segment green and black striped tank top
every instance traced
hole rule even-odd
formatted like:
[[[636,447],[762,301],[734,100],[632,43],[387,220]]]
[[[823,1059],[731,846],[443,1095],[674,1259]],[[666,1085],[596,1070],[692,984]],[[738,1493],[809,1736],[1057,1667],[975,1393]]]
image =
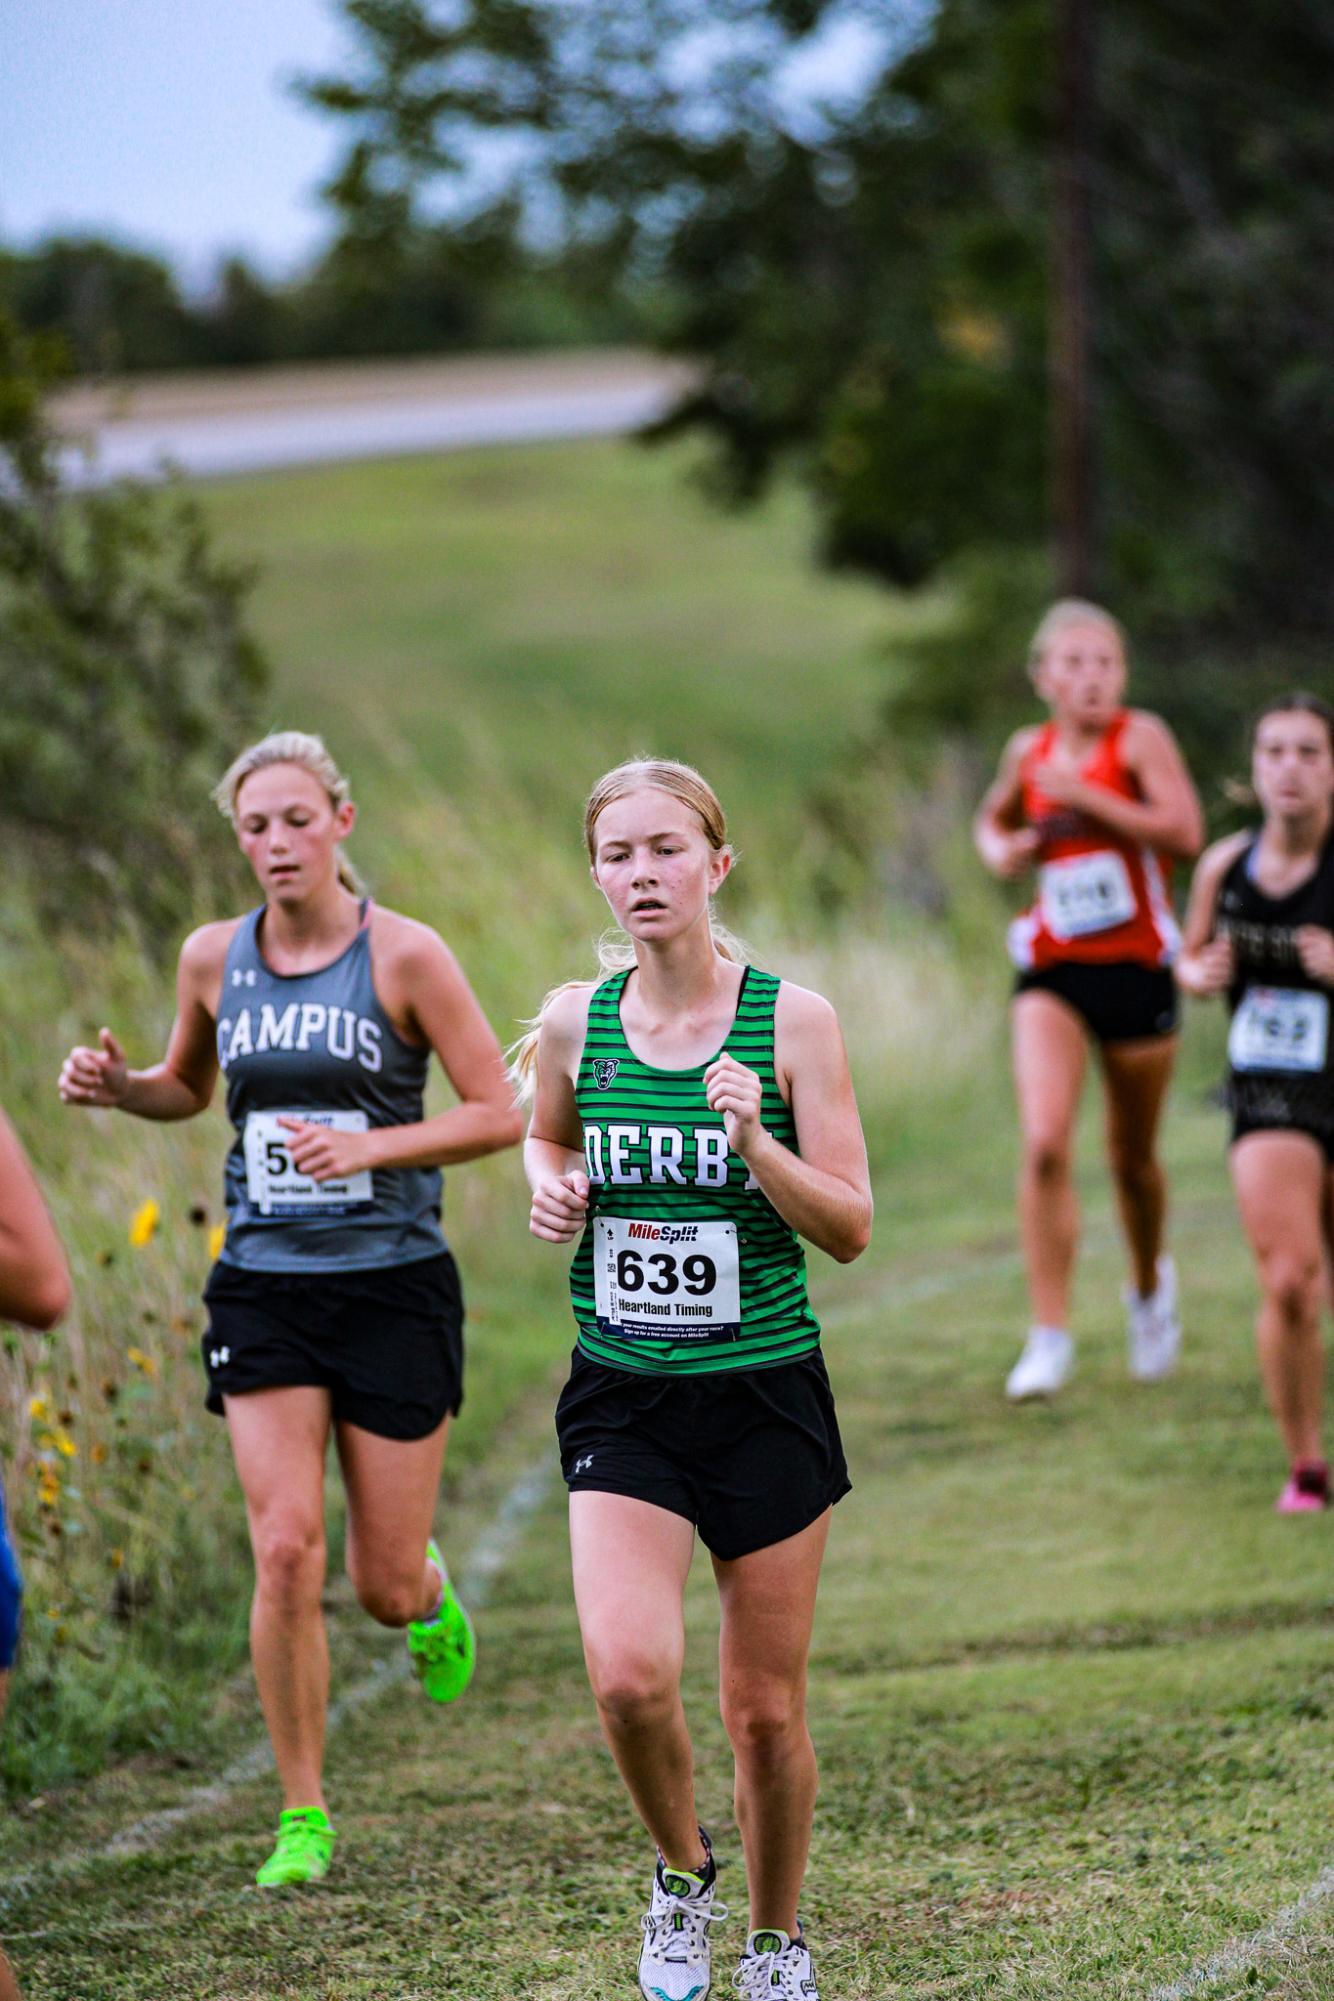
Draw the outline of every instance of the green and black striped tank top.
[[[774,1365],[795,1359],[817,1348],[820,1330],[807,1298],[804,1248],[728,1146],[723,1116],[707,1106],[703,1066],[667,1071],[643,1063],[631,1050],[621,1026],[620,1005],[628,970],[603,982],[591,996],[586,1039],[575,1086],[590,1184],[589,1218],[571,1267],[571,1295],[583,1352],[611,1367],[657,1374],[694,1374]],[[774,1010],[780,979],[749,966],[743,976],[736,1016],[722,1047],[762,1078],[762,1121],[770,1136],[797,1152],[796,1123],[778,1088],[774,1067]]]

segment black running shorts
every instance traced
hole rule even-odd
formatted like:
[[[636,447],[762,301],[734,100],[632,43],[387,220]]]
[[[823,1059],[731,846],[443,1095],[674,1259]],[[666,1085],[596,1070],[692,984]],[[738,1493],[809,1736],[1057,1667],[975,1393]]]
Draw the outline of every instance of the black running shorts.
[[[659,1506],[692,1522],[713,1555],[727,1562],[789,1538],[807,1527],[851,1489],[828,1374],[819,1351],[779,1366],[687,1376],[657,1376],[608,1368],[577,1349],[555,1414],[563,1471],[570,1492],[595,1491],[621,1494]]]
[[[392,1268],[316,1274],[258,1272],[218,1260],[203,1293],[211,1321],[201,1345],[209,1384],[206,1407],[221,1416],[225,1398],[265,1388],[311,1385],[329,1390],[335,1417],[383,1437],[405,1441],[425,1436],[462,1405],[463,1303],[455,1260],[447,1252]]]
[[[1016,980],[1015,995],[1033,991],[1051,992],[1077,1013],[1097,1043],[1146,1040],[1175,1034],[1179,1024],[1178,996],[1174,978],[1169,968],[1149,968],[1137,962],[1090,964],[1067,961],[1048,968],[1023,971]]]
[[[1334,1169],[1334,1131],[1328,1125],[1303,1122],[1299,1119],[1284,1120],[1254,1119],[1244,1116],[1234,1116],[1229,1142],[1231,1146],[1254,1133],[1277,1134],[1294,1133],[1312,1140],[1323,1152],[1326,1165]]]

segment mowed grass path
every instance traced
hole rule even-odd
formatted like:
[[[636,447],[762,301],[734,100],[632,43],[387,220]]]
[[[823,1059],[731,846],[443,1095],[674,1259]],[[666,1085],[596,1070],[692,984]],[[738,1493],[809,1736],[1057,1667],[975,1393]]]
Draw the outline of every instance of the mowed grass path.
[[[998,1046],[993,1089],[880,1191],[876,1251],[847,1273],[813,1260],[856,1487],[836,1515],[813,1660],[811,1708],[824,1782],[805,1909],[827,2001],[987,1996],[1132,2001],[1266,1922],[1317,1878],[1334,1853],[1334,1650],[1330,1647],[1328,1522],[1276,1520],[1270,1510],[1280,1470],[1250,1361],[1251,1277],[1228,1207],[1218,1120],[1194,1085],[1179,1094],[1170,1129],[1188,1324],[1186,1361],[1172,1383],[1140,1389],[1125,1379],[1116,1245],[1088,1128],[1089,1243],[1081,1274],[1078,1377],[1053,1407],[1008,1410],[999,1390],[1024,1314],[1009,1221],[1007,1111]],[[249,1783],[148,1855],[81,1868],[46,1894],[0,1895],[0,1922],[35,2000],[399,2001],[446,1994],[482,2001],[606,2001],[630,1995],[647,1856],[595,1730],[567,1583],[563,1502],[554,1486],[481,1621],[482,1668],[458,1709],[433,1714],[404,1686],[358,1713],[332,1741],[330,1789],[343,1839],[335,1874],[318,1892],[263,1897],[248,1885],[274,1805],[271,1780]],[[703,1554],[691,1582],[688,1702],[699,1742],[701,1808],[716,1831],[733,1919],[718,1935],[724,1954],[744,1933],[744,1898],[723,1738],[711,1703],[716,1616]],[[39,1823],[48,1854],[92,1839],[210,1775],[144,1768],[12,1819],[0,1836],[0,1877],[31,1855]],[[1306,2001],[1334,1993],[1334,1921],[1324,1906],[1283,1942],[1199,1993],[1208,2001],[1258,1992]],[[497,1463],[476,1481],[452,1540],[469,1533],[549,1426],[540,1397],[514,1416]],[[345,1676],[381,1648],[369,1629],[340,1620]]]
[[[1203,1109],[1200,1060],[1169,1124],[1188,1315],[1187,1361],[1172,1384],[1139,1390],[1124,1378],[1117,1255],[1102,1176],[1093,1171],[1075,1384],[1053,1409],[1008,1410],[1000,1386],[1025,1321],[1010,1205],[1010,1113],[999,1021],[993,1050],[962,1110],[928,1119],[929,1077],[906,1126],[878,1117],[879,1217],[874,1252],[846,1273],[811,1259],[857,1487],[836,1516],[812,1667],[812,1720],[825,1775],[806,1908],[826,2001],[972,1996],[1137,2001],[1300,1896],[1331,1859],[1334,1697],[1327,1521],[1277,1522],[1270,1510],[1281,1470],[1254,1380],[1250,1267],[1231,1214],[1218,1116]],[[781,495],[763,515],[727,521],[681,487],[681,457],[596,445],[285,475],[216,489],[208,500],[231,545],[267,560],[258,616],[280,670],[271,719],[325,728],[370,810],[353,846],[384,886],[456,939],[498,1022],[527,1010],[549,980],[578,970],[597,920],[577,852],[577,806],[600,766],[641,747],[695,756],[724,790],[746,858],[736,889],[780,906],[798,801],[868,726],[881,688],[873,652],[892,615],[876,594],[812,574],[802,511]],[[207,1785],[260,1731],[249,1679],[229,1652],[209,1734],[20,1806],[0,1823],[0,1924],[34,2001],[415,2001],[603,2001],[632,1995],[646,1852],[597,1735],[570,1605],[562,1501],[555,1485],[480,1620],[484,1664],[464,1703],[437,1714],[401,1685],[354,1714],[331,1741],[330,1794],[343,1837],[335,1875],[316,1893],[263,1898],[250,1885],[277,1807],[271,1777],[248,1780],[136,1858],[86,1859],[119,1830]],[[461,1554],[536,1452],[555,1460],[549,1413],[569,1337],[558,1271],[523,1235],[521,1200],[505,1166],[457,1178],[450,1197],[476,1318],[472,1384],[441,1518]],[[725,1748],[712,1706],[715,1612],[705,1559],[692,1581],[689,1700],[700,1749],[700,1806],[717,1833],[733,1920],[720,1935],[720,1996],[745,1915]],[[1334,1933],[1320,1906],[1292,1938],[1199,1993],[1205,2001],[1266,1992],[1298,2001],[1334,1996]],[[337,1689],[349,1687],[390,1647],[332,1582]],[[917,988],[898,986],[853,1051],[866,1076]],[[959,994],[941,994],[940,1035],[958,1031]],[[51,1870],[44,1888],[17,1883],[34,1864]],[[238,1508],[230,1483],[208,1505]]]

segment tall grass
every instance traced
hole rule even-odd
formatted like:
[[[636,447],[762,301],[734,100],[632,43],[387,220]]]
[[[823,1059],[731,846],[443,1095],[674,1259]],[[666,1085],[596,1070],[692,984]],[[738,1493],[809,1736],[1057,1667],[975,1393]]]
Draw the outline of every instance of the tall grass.
[[[605,762],[642,747],[693,753],[723,789],[743,857],[724,902],[764,963],[830,995],[844,1020],[874,1157],[891,1163],[964,1102],[995,1017],[979,1000],[988,985],[938,927],[888,907],[843,859],[836,913],[827,904],[828,828],[807,806],[811,780],[835,787],[874,710],[876,676],[860,651],[870,630],[870,596],[807,576],[801,524],[786,499],[768,516],[726,525],[681,487],[679,465],[600,447],[358,470],[223,489],[209,503],[231,528],[263,526],[268,563],[262,635],[280,663],[279,720],[328,729],[352,773],[362,813],[351,850],[378,897],[436,925],[456,950],[500,1036],[509,1040],[551,983],[591,973],[605,909],[589,881],[578,828],[583,792]],[[229,1129],[220,1110],[175,1127],[60,1108],[54,1083],[64,1051],[110,1022],[138,1065],[157,1059],[171,1019],[172,980],[127,929],[94,941],[44,931],[19,860],[13,857],[0,895],[1,1095],[35,1158],[73,1262],[76,1307],[52,1338],[10,1332],[3,1392],[9,1488],[29,1584],[27,1642],[0,1756],[9,1788],[30,1792],[140,1751],[187,1756],[227,1674],[243,1660],[251,1562],[223,1425],[203,1410],[202,1303]],[[450,1451],[451,1480],[468,1479],[530,1388],[557,1370],[570,1338],[562,1264],[531,1243],[519,1163],[513,1154],[450,1175],[445,1224],[459,1252],[469,1303],[470,1372],[466,1407]],[[130,1225],[151,1201],[157,1226],[135,1246]],[[417,645],[424,671],[404,676]]]
[[[5,1428],[14,1446],[7,1479],[30,1591],[21,1689],[3,1745],[9,1787],[30,1792],[138,1751],[175,1751],[195,1739],[220,1674],[243,1660],[250,1571],[243,1517],[222,1424],[203,1410],[201,1289],[208,1270],[228,1128],[218,1106],[188,1125],[168,1126],[58,1107],[54,1082],[64,1050],[110,1021],[138,1063],[156,1059],[170,1022],[170,974],[128,939],[97,947],[39,932],[18,875],[11,876],[0,929],[0,979],[9,1001],[0,1091],[32,1150],[72,1259],[76,1307],[54,1337],[8,1333]],[[377,839],[363,843],[363,860],[385,898],[435,921],[453,942],[502,1034],[512,1030],[553,979],[591,972],[600,912],[574,836],[555,840],[506,795],[466,828],[424,779],[399,773],[397,806],[379,800]],[[986,1048],[985,1018],[955,956],[919,922],[883,936],[831,934],[799,945],[781,920],[758,909],[750,926],[758,958],[833,997],[845,1024],[873,1150],[887,1160],[957,1097]],[[470,1299],[470,1399],[450,1457],[462,1469],[484,1451],[520,1395],[555,1365],[568,1340],[561,1262],[538,1255],[527,1237],[521,1177],[512,1156],[450,1175],[446,1226],[459,1249]]]

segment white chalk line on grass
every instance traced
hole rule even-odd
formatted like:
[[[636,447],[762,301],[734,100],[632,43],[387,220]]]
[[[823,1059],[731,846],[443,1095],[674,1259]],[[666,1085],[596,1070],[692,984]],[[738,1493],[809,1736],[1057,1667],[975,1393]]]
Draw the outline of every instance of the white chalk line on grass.
[[[1334,1868],[1332,1864],[1294,1902],[1281,1910],[1262,1928],[1224,1947],[1178,1980],[1155,1988],[1148,2001],[1189,2001],[1189,1997],[1200,1994],[1219,1981],[1246,1969],[1295,1932],[1311,1911],[1334,1895]]]
[[[103,1844],[73,1851],[48,1864],[19,1871],[0,1886],[0,1912],[33,1887],[45,1887],[103,1861],[126,1859],[160,1848],[170,1834],[184,1823],[222,1805],[233,1792],[273,1768],[273,1753],[266,1737],[238,1756],[213,1783],[192,1789],[178,1804],[152,1812],[122,1829]],[[458,1580],[461,1599],[471,1608],[481,1609],[488,1603],[492,1590],[552,1483],[552,1456],[546,1453],[517,1478],[472,1547]],[[411,1667],[405,1646],[393,1655],[383,1658],[330,1705],[325,1733],[332,1735],[347,1718],[408,1677]]]

